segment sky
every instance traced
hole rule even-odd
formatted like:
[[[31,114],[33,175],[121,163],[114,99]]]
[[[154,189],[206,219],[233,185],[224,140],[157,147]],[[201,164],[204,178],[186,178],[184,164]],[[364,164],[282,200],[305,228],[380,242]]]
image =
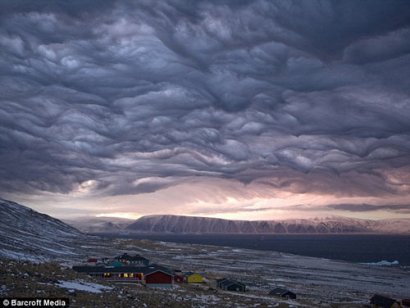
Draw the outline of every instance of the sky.
[[[139,1],[20,1],[0,1],[0,196],[29,206],[36,210],[61,218],[84,216],[110,216],[132,218],[154,214],[176,214],[241,219],[286,219],[337,215],[372,219],[410,217],[410,0],[312,1]]]

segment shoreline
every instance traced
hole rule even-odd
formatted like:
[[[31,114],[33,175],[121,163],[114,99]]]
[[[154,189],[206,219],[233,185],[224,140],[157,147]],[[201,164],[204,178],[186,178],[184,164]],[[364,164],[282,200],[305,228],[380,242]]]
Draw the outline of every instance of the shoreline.
[[[373,263],[384,261],[391,262],[398,261],[400,267],[410,267],[410,246],[408,255],[403,251],[403,247],[407,243],[398,246],[396,254],[390,251],[381,253],[376,250],[378,241],[374,241],[375,239],[380,240],[379,235],[350,235],[352,234],[338,236],[317,234],[311,235],[304,234],[292,235],[260,235],[250,234],[244,235],[238,234],[234,235],[184,234],[179,234],[143,233],[139,234],[107,233],[92,233],[92,235],[106,237],[112,239],[125,239],[148,240],[172,243],[190,244],[209,245],[221,247],[230,247],[238,249],[248,249],[260,251],[270,251],[310,257],[349,262],[354,264]],[[403,240],[410,243],[410,236],[396,236],[393,235],[380,237],[387,240],[394,239],[399,242]],[[348,248],[352,251],[348,254],[343,248]],[[367,254],[368,258],[362,257]],[[327,242],[321,240],[326,238]],[[367,244],[370,248],[363,246]],[[397,247],[392,244],[387,243],[392,246]],[[340,243],[336,241],[340,239]]]

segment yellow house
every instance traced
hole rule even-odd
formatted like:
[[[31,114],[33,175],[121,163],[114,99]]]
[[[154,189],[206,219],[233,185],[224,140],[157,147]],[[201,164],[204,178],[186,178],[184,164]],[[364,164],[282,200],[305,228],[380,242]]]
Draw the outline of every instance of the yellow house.
[[[197,273],[191,273],[187,275],[186,278],[187,283],[202,283],[203,281],[203,276]]]

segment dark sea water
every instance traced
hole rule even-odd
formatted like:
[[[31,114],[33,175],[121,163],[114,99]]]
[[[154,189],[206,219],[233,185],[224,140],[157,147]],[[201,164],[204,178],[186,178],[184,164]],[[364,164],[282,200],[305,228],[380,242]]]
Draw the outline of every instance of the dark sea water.
[[[150,234],[112,235],[104,234],[111,237],[121,237],[154,240],[168,242],[203,244],[262,250],[276,251],[306,256],[333,259],[361,263],[372,263],[384,260],[389,261],[398,261],[401,266],[410,266],[410,236],[392,235],[300,235],[204,235],[170,234]]]

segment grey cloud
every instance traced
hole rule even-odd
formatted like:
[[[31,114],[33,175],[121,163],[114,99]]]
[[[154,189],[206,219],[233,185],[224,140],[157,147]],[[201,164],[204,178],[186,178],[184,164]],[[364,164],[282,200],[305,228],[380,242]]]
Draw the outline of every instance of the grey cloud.
[[[106,2],[73,2],[67,3],[25,2],[0,4],[0,191],[34,193],[41,191],[68,193],[90,179],[97,183],[89,192],[98,195],[146,193],[189,181],[190,177],[222,178],[263,185],[295,192],[315,192],[351,196],[409,194],[409,188],[386,179],[385,170],[406,170],[410,163],[410,109],[408,76],[410,72],[408,41],[410,10],[409,1],[315,2],[285,1],[197,2],[172,1]]]
[[[217,208],[213,207],[200,207],[191,212],[190,214],[198,215],[215,214],[237,213],[250,212],[262,212],[274,209],[273,207],[253,207],[250,205],[242,205],[240,206],[229,206],[231,207],[225,206],[218,206]]]
[[[377,204],[365,203],[338,203],[336,204],[319,205],[305,204],[300,204],[283,207],[283,206],[278,208],[293,211],[304,211],[309,212],[324,211],[332,211],[337,210],[337,211],[357,213],[374,212],[381,211],[385,212],[389,212],[397,214],[410,214],[410,204],[406,203]]]
[[[332,205],[328,205],[327,208],[338,210],[348,211],[353,212],[358,212],[379,211],[384,210],[396,212],[406,213],[410,213],[410,204],[391,204],[383,205],[363,204],[336,204]]]
[[[345,49],[344,56],[346,62],[360,63],[367,62],[377,62],[406,55],[410,52],[410,28],[404,28],[396,31],[392,31],[381,36],[375,37],[365,38],[356,42]]]

